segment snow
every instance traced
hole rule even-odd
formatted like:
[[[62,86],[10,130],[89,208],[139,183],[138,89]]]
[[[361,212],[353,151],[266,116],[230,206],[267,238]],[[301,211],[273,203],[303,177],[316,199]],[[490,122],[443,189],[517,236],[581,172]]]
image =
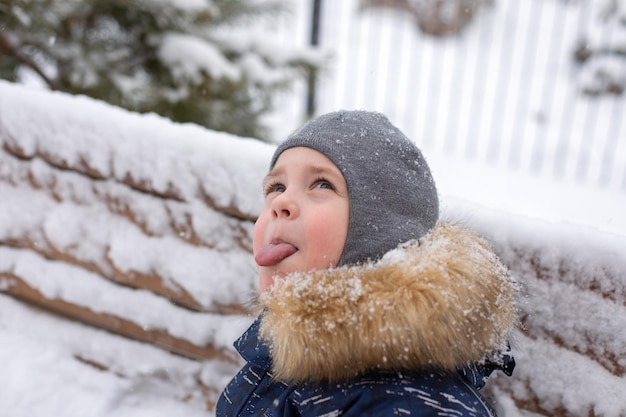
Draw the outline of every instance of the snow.
[[[56,155],[54,164],[83,166],[97,176],[123,181],[127,179],[137,184],[145,182],[162,194],[172,194],[177,198],[188,198],[197,194],[203,188],[214,190],[217,205],[224,207],[235,205],[250,216],[258,210],[259,196],[241,193],[231,187],[232,180],[259,184],[260,180],[255,175],[266,163],[257,156],[271,153],[269,147],[254,139],[247,140],[238,153],[252,164],[250,171],[236,169],[230,162],[232,158],[232,135],[216,132],[208,133],[200,127],[189,124],[180,128],[155,115],[148,115],[139,119],[121,109],[110,109],[102,103],[98,103],[83,97],[77,97],[78,103],[58,99],[57,94],[43,95],[37,90],[12,90],[8,88],[0,99],[5,104],[0,118],[4,121],[3,130],[8,146],[17,146],[26,159],[45,153]],[[100,116],[105,109],[114,121]],[[172,189],[171,178],[176,178],[176,189]],[[172,137],[184,137],[184,140],[172,141]],[[28,105],[29,113],[23,111],[23,105]],[[74,111],[76,106],[83,107],[81,112]],[[50,108],[55,108],[58,112],[50,112]],[[136,155],[143,155],[139,160]]]
[[[210,314],[199,315],[189,311],[177,308],[163,298],[155,298],[149,291],[126,288],[116,289],[114,284],[82,269],[59,262],[51,262],[38,255],[0,246],[0,258],[4,270],[10,270],[19,276],[28,276],[30,282],[44,295],[51,299],[58,298],[79,304],[87,300],[91,310],[95,312],[111,313],[122,318],[127,318],[142,326],[144,330],[153,329],[165,329],[172,335],[186,338],[200,346],[212,342],[219,347],[230,347],[228,340],[233,340],[240,335],[220,326],[225,325],[222,315]],[[121,300],[132,300],[141,304],[141,310],[131,303]],[[216,333],[228,337],[224,339],[215,337]],[[3,285],[11,285],[9,279]]]
[[[558,404],[564,404],[570,415],[588,415],[588,410],[593,410],[593,415],[602,416],[623,416],[625,411],[624,399],[626,394],[623,377],[614,375],[591,360],[587,360],[549,340],[534,341],[521,335],[517,339],[516,355],[517,373],[522,365],[524,374],[534,375],[530,384],[533,389],[542,393],[542,402],[540,406],[546,409],[558,408]],[[520,399],[530,395],[523,386],[516,386]],[[505,415],[519,415],[511,404]],[[546,374],[559,376],[557,378],[541,378]],[[505,376],[497,375],[492,382],[505,378]],[[538,356],[541,360],[535,360]]]
[[[3,388],[0,392],[0,408],[3,416],[12,417],[41,416],[169,416],[173,415],[206,416],[206,405],[193,379],[198,378],[208,385],[214,384],[223,385],[228,381],[215,380],[215,369],[226,365],[184,359],[167,353],[150,345],[111,335],[104,331],[39,312],[4,295],[0,295],[0,355],[3,359],[2,376]],[[96,366],[88,366],[75,358],[84,358],[96,364],[107,364],[111,372],[105,372]],[[231,366],[230,373],[236,369]]]
[[[175,33],[171,33],[164,36],[159,49],[159,58],[171,71],[174,79],[184,84],[189,80],[195,85],[201,84],[203,79],[200,71],[205,72],[215,79],[226,78],[232,81],[240,79],[240,75],[239,68],[226,59],[218,48],[211,44],[202,41],[194,36]]]
[[[125,187],[111,181],[91,183],[90,179],[72,172],[58,172],[38,159],[32,165],[34,173],[20,172],[25,167],[5,165],[8,176],[34,178],[39,184],[54,183],[55,195],[35,194],[0,183],[7,206],[0,214],[0,235],[19,239],[21,229],[34,230],[40,225],[41,234],[29,237],[41,245],[47,244],[72,255],[78,260],[90,262],[106,272],[114,267],[121,271],[157,273],[171,286],[183,285],[201,304],[208,306],[214,299],[231,300],[235,292],[234,285],[238,277],[255,268],[247,252],[233,245],[238,233],[230,219],[206,208],[191,197],[191,205],[169,200],[163,205],[160,198],[148,195],[135,196]],[[178,196],[196,195],[201,187],[211,187],[215,202],[227,207],[235,204],[251,217],[261,198],[252,192],[236,196],[232,181],[249,182],[251,188],[262,181],[257,178],[250,179],[246,173],[228,175],[225,167],[219,164],[220,148],[219,141],[215,140],[210,151],[204,153],[213,157],[210,161],[198,159],[195,168],[192,161],[168,146],[160,147],[162,153],[150,162],[151,152],[144,151],[144,145],[135,143],[140,136],[157,142],[157,136],[148,137],[142,132],[115,150],[107,148],[109,133],[102,134],[100,142],[81,149],[75,145],[91,137],[95,141],[98,136],[92,126],[76,136],[58,136],[63,142],[54,143],[54,135],[40,135],[48,142],[35,144],[29,154],[37,154],[53,148],[56,155],[61,155],[65,164],[89,162],[91,169],[97,167],[99,175],[114,175],[118,169],[120,178],[133,177],[138,183],[151,182],[157,191],[170,189],[168,176],[177,178]],[[130,210],[141,227],[133,227],[133,221],[111,215],[104,204],[100,206],[86,205],[112,198],[124,210]],[[199,246],[189,247],[171,236],[192,229],[202,234],[204,242],[215,250]],[[207,288],[205,277],[207,269],[220,272],[221,279]],[[113,152],[120,157],[111,156],[113,168],[96,160],[108,152]],[[21,145],[28,145],[28,128],[16,133]],[[249,166],[258,172],[265,169],[265,162],[251,160]],[[8,88],[2,98],[20,104],[18,97],[12,97]],[[175,256],[179,262],[172,264],[159,262],[167,256]],[[182,225],[180,232],[169,230],[171,221]],[[257,141],[250,141],[250,152],[259,145],[264,146]],[[79,203],[57,204],[58,198]],[[131,249],[142,246],[148,250],[138,253]],[[213,176],[199,184],[197,179],[213,175]],[[14,93],[23,97],[29,96],[16,89]],[[6,130],[11,131],[11,123],[5,123]],[[45,106],[51,104],[45,100],[38,100]],[[16,123],[22,123],[21,117],[14,117]],[[187,225],[188,217],[193,218],[193,224]],[[131,155],[143,155],[139,161]],[[4,110],[0,119],[5,115],[13,116]],[[113,126],[124,125],[122,119]]]
[[[92,100],[0,82],[0,242],[15,242],[0,245],[0,270],[27,277],[29,284],[44,294],[139,324],[145,330],[159,330],[200,345],[208,342],[226,350],[252,319],[244,314],[223,315],[214,311],[215,305],[246,304],[253,292],[255,275],[249,247],[251,220],[261,208],[261,183],[274,146],[253,140],[174,123],[154,115],[138,115]],[[487,237],[525,286],[524,318],[528,332],[515,334],[514,349],[518,365],[514,378],[494,377],[493,392],[501,417],[529,415],[517,409],[510,392],[518,399],[539,397],[541,409],[565,408],[570,415],[625,416],[626,322],[626,192],[524,175],[490,164],[426,152],[441,194],[443,217],[467,224]],[[0,293],[0,381],[0,415],[10,417],[35,416],[97,417],[108,416],[212,416],[211,402],[238,368],[238,364],[224,361],[186,359],[151,345],[132,340],[40,310]],[[183,309],[145,289],[122,286],[101,277],[115,272],[162,277],[164,286],[174,293],[191,294],[199,311]],[[54,250],[70,256],[68,263],[49,259]],[[17,281],[0,277],[0,290],[7,291]],[[176,2],[181,7],[199,7],[199,1]],[[515,113],[506,113],[505,122],[514,124]],[[23,249],[18,242],[27,242],[30,249]],[[8,150],[20,157],[7,157]]]
[[[174,2],[169,1],[165,0],[143,0],[143,4],[158,8],[169,7],[174,8],[181,11],[194,12],[201,10],[208,10],[214,13],[218,12],[214,9],[214,5],[209,2],[202,0],[178,0]]]

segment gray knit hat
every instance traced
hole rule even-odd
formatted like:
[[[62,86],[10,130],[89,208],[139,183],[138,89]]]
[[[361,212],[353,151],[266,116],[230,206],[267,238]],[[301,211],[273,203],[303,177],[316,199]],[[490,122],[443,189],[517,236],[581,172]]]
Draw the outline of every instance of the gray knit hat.
[[[359,263],[368,259],[377,260],[388,251],[409,240],[422,237],[436,224],[439,212],[437,190],[429,168],[419,149],[382,114],[368,111],[339,111],[320,116],[310,121],[290,135],[276,150],[271,161],[270,170],[274,166],[281,153],[290,148],[300,146],[311,148],[324,154],[340,169],[347,183],[350,207],[347,240],[338,265]]]

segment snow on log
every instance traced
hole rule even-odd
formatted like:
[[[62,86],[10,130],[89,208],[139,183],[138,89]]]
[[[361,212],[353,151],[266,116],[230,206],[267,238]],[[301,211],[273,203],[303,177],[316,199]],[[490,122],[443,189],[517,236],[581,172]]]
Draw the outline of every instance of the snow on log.
[[[562,225],[520,218],[486,211],[483,219],[477,218],[472,225],[492,242],[495,250],[524,286],[522,330],[512,342],[517,364],[513,377],[496,375],[486,390],[495,396],[505,415],[519,415],[506,406],[533,412],[542,416],[626,416],[626,327],[626,237],[572,225]]]
[[[215,132],[192,125],[180,125],[154,115],[137,115],[88,98],[31,89],[0,81],[0,279],[0,291],[65,316],[193,358],[238,361],[230,345],[237,334],[222,339],[223,329],[233,323],[227,316],[248,318],[246,305],[255,294],[255,267],[251,254],[251,230],[262,201],[261,180],[273,148],[259,141]]]
[[[140,116],[89,99],[31,90],[3,83],[0,98],[0,184],[3,200],[0,226],[0,242],[17,247],[28,248],[52,259],[60,259],[92,271],[121,284],[150,290],[179,304],[200,311],[243,312],[241,307],[254,288],[254,265],[251,259],[251,227],[260,203],[260,173],[265,171],[271,147],[260,142],[208,131],[192,125],[177,125],[152,115]]]
[[[200,313],[177,307],[161,297],[155,297],[148,291],[115,285],[95,274],[64,262],[46,259],[36,253],[0,246],[0,273],[1,291],[52,311],[139,341],[150,343],[180,355],[195,359],[217,359],[237,363],[239,359],[231,350],[228,342],[223,337],[231,323],[218,314]]]
[[[0,409],[15,416],[32,416],[61,415],[75,417],[123,415],[146,415],[155,416],[179,415],[205,417],[214,405],[221,389],[241,365],[221,360],[194,360],[175,355],[148,343],[143,343],[59,316],[22,302],[0,293],[0,328],[3,390],[0,394]],[[240,327],[231,315],[232,334]],[[163,409],[161,413],[154,412]]]

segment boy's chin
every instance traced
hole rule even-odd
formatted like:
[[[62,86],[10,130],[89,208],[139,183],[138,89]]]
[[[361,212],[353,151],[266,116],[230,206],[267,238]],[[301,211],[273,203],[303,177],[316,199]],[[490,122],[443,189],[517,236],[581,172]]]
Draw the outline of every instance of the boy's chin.
[[[270,268],[262,268],[269,270],[259,271],[259,283],[260,291],[263,292],[269,290],[273,285],[275,281],[282,279],[288,274],[285,272],[273,270],[274,271],[269,271]]]

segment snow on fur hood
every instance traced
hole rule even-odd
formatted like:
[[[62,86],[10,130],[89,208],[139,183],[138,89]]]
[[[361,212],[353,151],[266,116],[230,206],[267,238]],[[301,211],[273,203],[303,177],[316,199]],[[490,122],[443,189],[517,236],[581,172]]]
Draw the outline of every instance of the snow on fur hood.
[[[411,241],[387,253],[380,261],[304,273],[293,273],[275,283],[271,290],[260,295],[260,307],[264,310],[260,330],[261,338],[268,344],[271,354],[274,378],[290,382],[317,381],[342,381],[371,370],[413,370],[430,369],[453,371],[487,359],[506,347],[511,332],[518,322],[518,286],[511,278],[509,272],[493,252],[487,242],[474,233],[459,226],[440,222],[420,241]]]

